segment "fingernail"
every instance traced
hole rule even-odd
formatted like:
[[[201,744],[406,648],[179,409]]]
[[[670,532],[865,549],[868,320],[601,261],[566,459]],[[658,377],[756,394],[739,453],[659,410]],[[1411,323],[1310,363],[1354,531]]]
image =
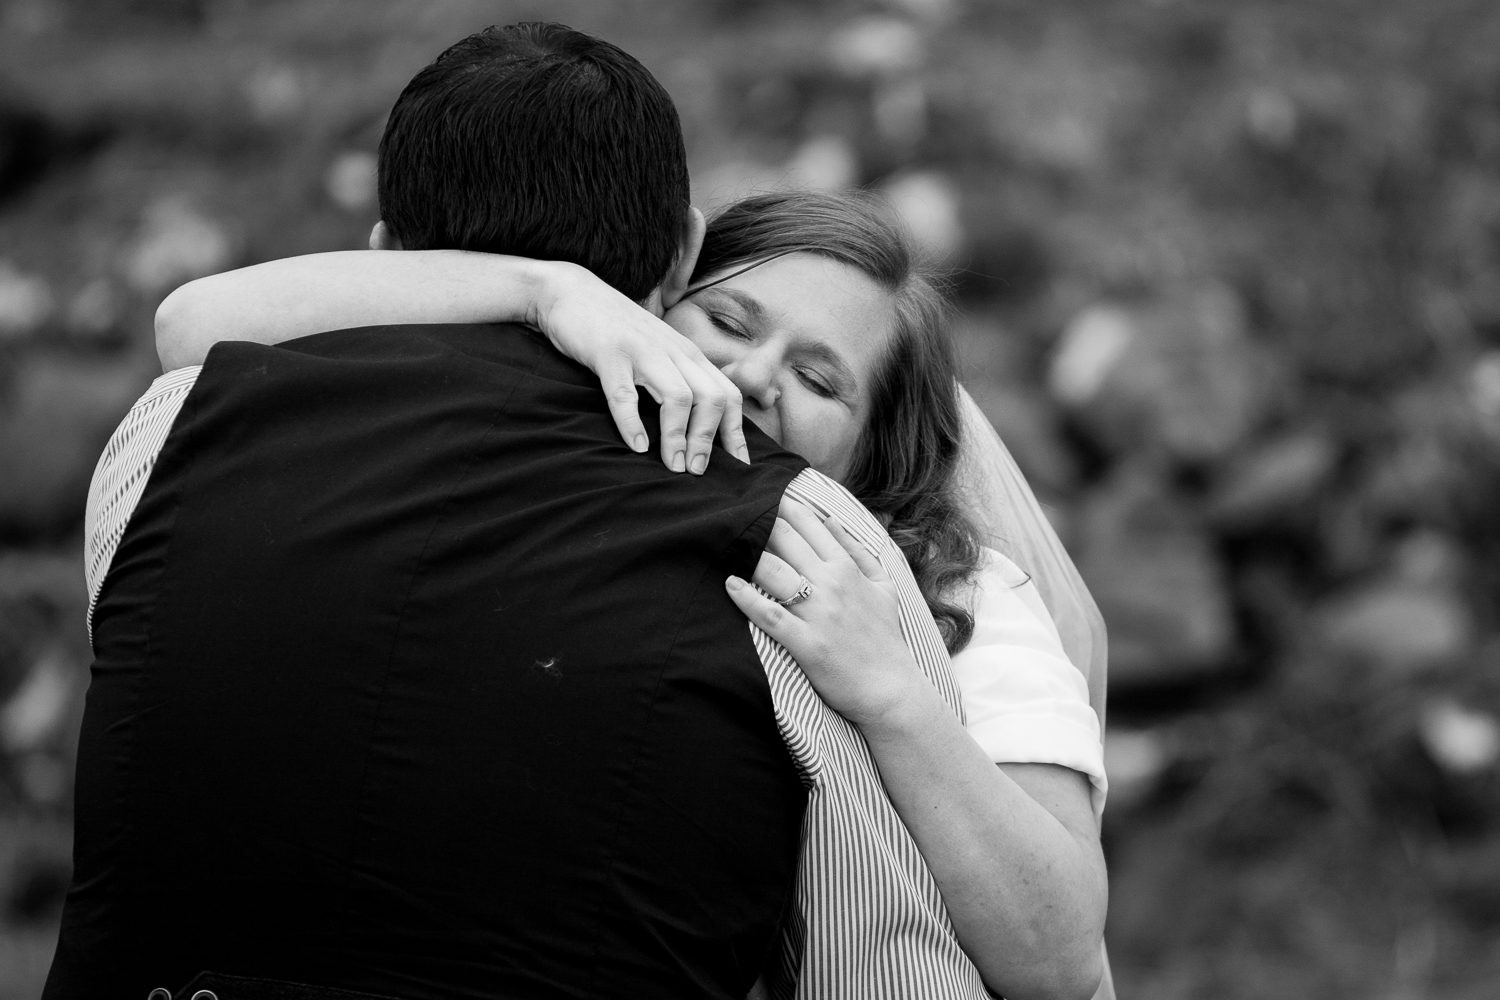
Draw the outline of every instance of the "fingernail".
[[[692,461],[691,470],[694,475],[701,475],[704,471],[708,462],[708,456],[704,455],[697,455]]]
[[[736,457],[744,464],[750,464],[750,454],[748,448],[745,446],[740,446],[735,453]]]
[[[649,445],[648,438],[643,434],[638,434],[632,439],[631,446],[634,451],[638,453],[642,453],[646,451]]]
[[[726,588],[732,592],[742,590],[745,584],[743,580],[736,576],[731,575],[726,580]]]
[[[685,460],[684,452],[676,452],[672,458],[671,467],[672,471],[677,472],[682,472],[686,469]]]

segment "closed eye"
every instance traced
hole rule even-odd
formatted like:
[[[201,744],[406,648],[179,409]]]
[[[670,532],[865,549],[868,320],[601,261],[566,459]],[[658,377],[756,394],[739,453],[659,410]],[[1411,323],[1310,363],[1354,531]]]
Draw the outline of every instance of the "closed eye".
[[[713,326],[730,336],[742,340],[747,340],[751,339],[750,333],[734,318],[724,313],[710,309],[704,309],[705,313]]]
[[[821,374],[811,369],[799,368],[795,370],[800,380],[818,395],[832,399],[838,398],[838,393]]]

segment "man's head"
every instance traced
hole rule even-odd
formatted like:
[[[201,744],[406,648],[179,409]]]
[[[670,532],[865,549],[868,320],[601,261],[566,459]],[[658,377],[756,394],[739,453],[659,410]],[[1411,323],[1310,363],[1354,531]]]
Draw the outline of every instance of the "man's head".
[[[382,222],[371,244],[416,249],[464,249],[574,262],[586,267],[633,300],[647,301],[659,285],[671,297],[679,268],[690,268],[701,232],[690,203],[684,144],[676,111],[664,89],[639,62],[613,45],[557,24],[528,23],[485,29],[453,45],[412,79],[393,106],[379,149],[379,201]]]

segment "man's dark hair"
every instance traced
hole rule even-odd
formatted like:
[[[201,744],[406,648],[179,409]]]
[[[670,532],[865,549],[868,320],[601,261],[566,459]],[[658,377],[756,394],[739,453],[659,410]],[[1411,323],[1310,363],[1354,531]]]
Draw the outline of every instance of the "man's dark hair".
[[[633,300],[643,300],[661,283],[673,263],[689,195],[685,150],[677,112],[665,90],[639,62],[614,45],[558,24],[526,23],[485,29],[451,46],[412,79],[393,106],[379,149],[379,198],[381,218],[405,249],[466,249],[574,262],[586,267]]]

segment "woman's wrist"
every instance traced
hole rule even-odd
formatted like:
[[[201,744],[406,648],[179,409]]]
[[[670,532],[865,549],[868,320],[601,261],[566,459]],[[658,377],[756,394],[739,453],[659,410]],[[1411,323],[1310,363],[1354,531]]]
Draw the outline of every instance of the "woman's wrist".
[[[525,258],[507,258],[517,264],[513,275],[519,282],[528,304],[525,319],[526,324],[545,333],[553,331],[553,320],[559,306],[568,301],[573,294],[581,277],[592,274],[578,265],[563,261],[536,260]]]
[[[924,733],[930,733],[936,719],[945,716],[957,719],[926,676],[914,670],[875,704],[849,719],[869,741],[897,741],[922,738]]]

